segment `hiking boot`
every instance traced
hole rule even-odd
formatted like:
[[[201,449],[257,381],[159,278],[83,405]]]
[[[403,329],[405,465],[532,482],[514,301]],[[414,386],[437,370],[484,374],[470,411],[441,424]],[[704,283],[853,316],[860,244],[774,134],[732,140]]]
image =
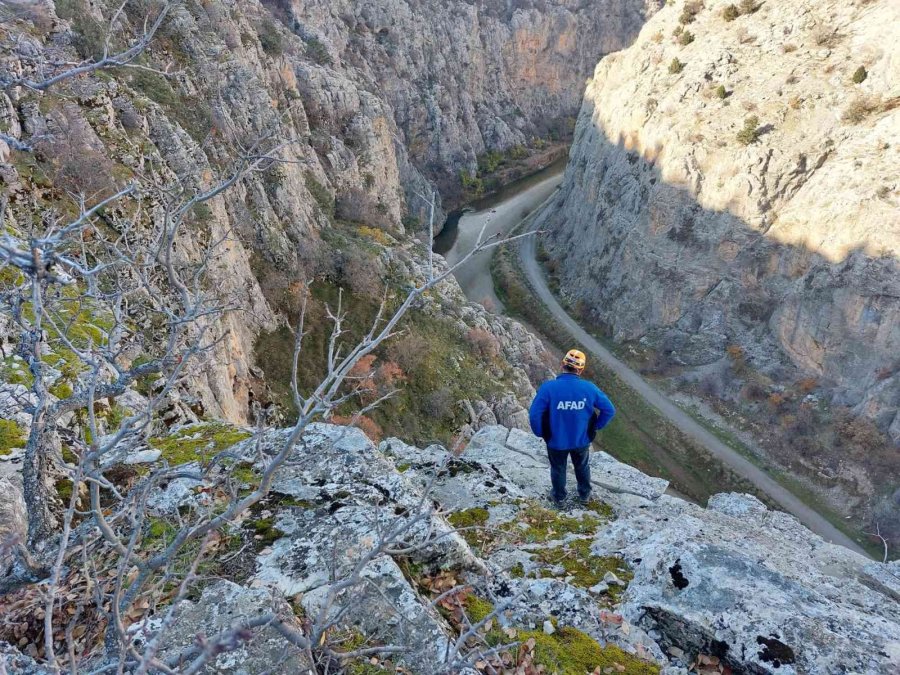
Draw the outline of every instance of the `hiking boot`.
[[[553,493],[549,492],[546,497],[546,498],[550,505],[555,507],[560,508],[564,506],[566,502],[566,498],[560,499],[556,499]]]
[[[593,499],[593,494],[592,492],[583,497],[579,495],[578,498],[578,503],[583,506],[587,506]]]

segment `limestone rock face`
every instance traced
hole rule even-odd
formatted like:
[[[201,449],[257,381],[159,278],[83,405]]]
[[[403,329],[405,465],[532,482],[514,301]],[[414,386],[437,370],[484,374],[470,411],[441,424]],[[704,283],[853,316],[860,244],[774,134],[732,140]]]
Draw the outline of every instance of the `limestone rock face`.
[[[380,91],[390,108],[417,165],[439,181],[455,181],[459,167],[474,168],[476,156],[493,149],[504,149],[563,128],[579,107],[584,80],[602,55],[629,45],[648,15],[658,8],[656,0],[605,0],[589,3],[567,0],[515,2],[493,0],[477,3],[448,3],[435,0],[316,0],[291,2],[289,12],[298,32],[320,53],[321,60],[333,60],[348,70],[370,91]]]
[[[366,2],[234,3],[215,0],[194,11],[179,7],[166,22],[164,43],[152,43],[146,58],[162,69],[177,59],[178,76],[165,80],[130,71],[70,81],[42,95],[17,90],[0,93],[0,127],[15,140],[54,139],[47,149],[58,164],[82,156],[95,167],[108,164],[140,182],[152,166],[161,181],[182,186],[187,194],[208,188],[234,165],[234,148],[270,134],[282,143],[277,155],[285,162],[253,173],[233,189],[209,202],[181,235],[177,250],[188,259],[197,257],[208,241],[227,241],[210,266],[209,283],[227,304],[243,310],[224,318],[211,336],[218,348],[186,387],[195,409],[234,421],[246,422],[254,385],[254,341],[261,330],[273,330],[281,319],[264,291],[266,281],[280,274],[294,281],[304,275],[314,277],[329,247],[322,242],[338,216],[382,228],[407,244],[404,217],[421,214],[422,204],[415,192],[431,192],[433,178],[456,178],[459,167],[473,165],[477,154],[523,142],[576,112],[585,76],[602,53],[625,46],[639,28],[647,11],[643,0],[608,0],[600,13],[571,0],[527,3],[514,11],[498,0],[484,6],[430,1],[384,0]],[[9,27],[23,35],[22,48],[0,52],[2,71],[35,76],[35,50],[51,61],[78,62],[79,21],[64,8],[52,19],[57,29],[37,35],[27,20]],[[24,169],[27,156],[5,149],[0,152],[0,186],[4,192],[5,224],[17,232],[49,204],[45,185]],[[91,2],[92,17],[104,25],[118,7]],[[101,181],[115,182],[100,170],[85,192],[98,192]],[[129,11],[119,18],[134,27],[144,18]]]
[[[225,580],[219,580],[207,587],[196,602],[183,601],[177,609],[171,630],[166,634],[171,637],[163,642],[160,655],[167,660],[175,659],[195,644],[198,636],[212,637],[227,631],[234,626],[269,612],[282,619],[291,617],[291,610],[283,600],[273,600],[271,593],[263,589],[249,589]],[[285,672],[308,672],[311,665],[302,650],[291,644],[273,628],[265,628],[261,634],[252,641],[241,644],[241,640],[235,640],[237,647],[213,659],[204,671],[232,675],[249,675],[273,670]],[[141,627],[150,636],[156,627],[151,619]],[[180,666],[188,665],[192,659],[188,658]]]
[[[896,357],[900,350],[900,151],[894,141],[900,132],[900,50],[894,33],[900,14],[897,2],[766,2],[728,22],[725,0],[704,3],[693,16],[681,3],[670,3],[647,23],[633,46],[601,60],[587,88],[565,181],[548,223],[547,251],[560,262],[562,292],[573,301],[579,301],[620,340],[643,340],[691,367],[720,360],[729,344],[741,347],[752,366],[766,373],[815,378],[830,392],[833,403],[850,406],[899,440],[900,373]]]

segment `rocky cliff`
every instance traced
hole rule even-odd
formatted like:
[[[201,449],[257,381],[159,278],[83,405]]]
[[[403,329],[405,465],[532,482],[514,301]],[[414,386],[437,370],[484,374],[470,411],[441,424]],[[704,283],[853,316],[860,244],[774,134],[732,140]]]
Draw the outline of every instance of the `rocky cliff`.
[[[758,437],[772,438],[771,453],[833,485],[842,481],[858,484],[836,492],[872,495],[871,485],[845,462],[872,454],[876,434],[841,445],[840,437],[809,441],[835,415],[861,416],[900,442],[900,272],[900,150],[895,142],[900,126],[898,48],[892,28],[900,18],[896,2],[706,2],[672,2],[647,23],[633,46],[602,60],[588,85],[565,180],[543,242],[565,298],[618,341],[649,346],[663,356],[661,373],[677,376],[676,384],[740,407]],[[875,461],[868,469],[871,477],[892,471]]]
[[[751,365],[770,374],[785,366],[802,376],[818,378],[837,402],[871,417],[900,440],[900,374],[896,360],[900,341],[898,158],[898,48],[890,27],[899,20],[896,2],[790,2],[743,3],[740,10],[726,2],[672,3],[647,23],[633,47],[601,60],[586,93],[557,215],[545,246],[559,262],[565,296],[584,301],[617,340],[646,340],[669,351],[676,361],[693,366],[719,361],[730,344],[744,349]]]
[[[429,0],[381,0],[358,2],[277,2],[290,26],[309,43],[313,40],[320,58],[348,71],[359,85],[383,98],[390,105],[404,145],[409,149],[415,165],[451,193],[458,185],[458,169],[475,170],[477,158],[489,151],[527,145],[534,137],[567,136],[579,108],[584,82],[600,56],[628,45],[657,4],[652,0],[607,0],[590,3],[574,0],[510,2],[503,0],[446,3]]]
[[[556,128],[577,109],[584,76],[603,53],[626,45],[644,20],[645,2],[610,2],[599,8],[572,1],[515,3],[371,2],[253,2],[176,3],[136,69],[110,70],[105,77],[78,78],[44,93],[17,87],[0,94],[0,129],[16,142],[36,145],[37,153],[13,152],[3,143],[0,168],[8,227],[23,235],[35,211],[71,212],[71,194],[97,195],[110,186],[153,179],[178,182],[187,193],[205,188],[228,173],[241,148],[267,135],[281,142],[279,164],[255,173],[199,211],[180,248],[195,256],[205,242],[228,238],[228,247],[210,268],[211,285],[244,311],[219,325],[219,349],[189,395],[204,412],[244,420],[252,397],[258,397],[262,373],[255,368],[254,345],[260,333],[274,330],[297,303],[283,292],[301,279],[325,279],[348,287],[349,268],[383,270],[384,265],[364,261],[363,249],[330,234],[352,222],[392,234],[383,250],[410,242],[409,228],[420,228],[425,204],[414,194],[457,183],[460,167],[475,167],[477,155],[525,143]],[[19,2],[2,27],[3,70],[17,76],[36,77],[42,59],[69,62],[101,56],[107,23],[115,16],[113,48],[140,27],[150,6],[128,4],[120,15],[112,4],[63,0],[54,4]]]
[[[596,499],[587,505],[551,510],[543,501],[549,470],[542,440],[497,425],[480,430],[460,457],[437,445],[422,449],[392,438],[375,447],[358,429],[314,424],[273,484],[273,494],[244,520],[229,527],[215,559],[205,566],[201,592],[179,602],[171,616],[165,600],[126,619],[137,646],[158,645],[160,659],[176,658],[201,635],[210,639],[232,626],[272,612],[300,632],[323,610],[334,620],[330,634],[345,653],[366,644],[370,653],[342,662],[348,673],[374,673],[397,669],[419,675],[454,672],[619,672],[635,675],[706,673],[794,674],[891,673],[900,665],[900,571],[820,540],[787,514],[770,511],[747,494],[716,494],[705,509],[665,494],[667,484],[597,452],[591,458]],[[309,655],[289,641],[290,632],[263,627],[214,654],[205,672],[252,673],[310,668]],[[183,514],[216,506],[213,474],[203,480],[177,479],[155,493],[148,503],[156,532]],[[225,450],[248,466],[236,478],[245,489],[257,482],[269,454],[289,433],[275,430]],[[366,558],[384,532],[408,520],[417,523],[397,551]],[[0,652],[23,673],[49,672],[7,645]],[[14,598],[7,599],[12,625],[0,624],[0,638],[9,640],[22,617]],[[171,446],[155,456],[136,452],[127,460],[158,466],[172,451]],[[182,440],[207,438],[203,424],[176,431]],[[362,560],[359,583],[341,587],[340,581]],[[413,521],[424,503],[433,503],[424,520]],[[84,668],[100,666],[104,658],[98,653]],[[169,661],[173,668],[187,667],[187,662]]]

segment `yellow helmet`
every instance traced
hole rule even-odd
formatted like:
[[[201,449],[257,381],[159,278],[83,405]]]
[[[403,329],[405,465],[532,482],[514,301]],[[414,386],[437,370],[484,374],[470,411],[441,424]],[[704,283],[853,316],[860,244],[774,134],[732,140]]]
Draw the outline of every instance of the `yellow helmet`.
[[[580,373],[583,371],[586,365],[586,356],[582,351],[575,349],[571,349],[566,353],[561,365],[569,367]]]

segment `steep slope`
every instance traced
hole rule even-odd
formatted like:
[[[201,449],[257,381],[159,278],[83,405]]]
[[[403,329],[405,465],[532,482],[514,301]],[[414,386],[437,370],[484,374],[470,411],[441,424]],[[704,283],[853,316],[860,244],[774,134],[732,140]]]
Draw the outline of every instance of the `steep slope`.
[[[517,145],[527,145],[534,137],[567,137],[579,107],[585,79],[600,56],[628,45],[658,4],[655,0],[606,0],[588,3],[581,0],[532,1],[482,0],[475,2],[439,2],[435,0],[392,0],[288,2],[273,2],[295,31],[314,44],[321,58],[349,71],[364,88],[383,97],[390,105],[404,142],[418,165],[448,193],[458,187],[458,169],[475,169],[477,158],[490,150],[504,150]]]
[[[218,1],[177,3],[139,64],[176,73],[168,78],[148,70],[122,69],[64,82],[45,93],[15,87],[0,93],[0,131],[19,141],[36,145],[35,154],[0,148],[0,180],[7,197],[5,223],[23,237],[35,212],[71,213],[72,194],[87,193],[89,202],[113,185],[158,180],[180,183],[187,193],[206,188],[228,173],[240,149],[269,134],[281,142],[280,163],[248,177],[198,212],[179,247],[190,257],[211,241],[227,238],[228,246],[210,267],[210,286],[241,311],[222,321],[215,357],[197,374],[189,396],[197,409],[233,420],[245,420],[251,399],[260,399],[265,374],[255,368],[257,336],[275,331],[297,308],[299,282],[314,280],[361,295],[378,293],[389,266],[409,270],[409,260],[425,256],[424,246],[415,246],[407,230],[421,228],[422,201],[414,194],[431,191],[431,178],[456,187],[460,167],[476,167],[476,157],[488,149],[502,150],[548,133],[576,111],[583,76],[604,52],[625,45],[643,22],[644,1],[613,1],[599,14],[572,0],[520,4],[417,2],[250,2],[235,5]],[[115,16],[113,47],[140,26],[153,4],[127,3],[121,16],[115,4],[60,0],[54,7],[21,2],[0,28],[3,72],[34,78],[40,71],[40,59],[66,63],[100,56],[107,23]],[[502,325],[457,308],[471,318],[461,337],[478,324]]]
[[[900,172],[900,151],[895,142],[900,130],[900,54],[894,32],[900,13],[896,2],[742,2],[673,2],[648,21],[633,47],[602,60],[588,86],[562,191],[544,245],[558,274],[562,295],[618,341],[638,341],[663,355],[663,373],[681,373],[680,385],[696,383],[705,394],[740,405],[753,427],[787,463],[803,465],[831,485],[845,481],[833,496],[841,502],[850,493],[872,496],[871,484],[844,460],[867,460],[870,477],[891,472],[891,452],[871,434],[819,443],[815,435],[837,417],[845,427],[860,415],[900,442]],[[783,437],[806,438],[788,447]]]
[[[479,431],[461,456],[435,444],[422,449],[392,438],[376,446],[358,430],[316,423],[274,480],[272,494],[258,511],[228,530],[228,547],[204,568],[204,578],[196,593],[181,601],[168,622],[158,618],[169,611],[168,597],[126,618],[129,631],[141,644],[158,639],[163,657],[178,657],[202,635],[210,640],[236,623],[273,612],[302,636],[321,615],[332,620],[337,649],[351,651],[350,643],[372,645],[372,652],[342,664],[352,673],[400,669],[418,675],[498,672],[505,667],[543,666],[546,671],[573,674],[606,670],[637,675],[738,672],[759,675],[890,673],[900,661],[900,570],[823,541],[786,514],[771,511],[748,494],[718,494],[704,508],[665,494],[667,481],[649,477],[601,452],[591,454],[596,499],[585,505],[550,510],[542,500],[549,470],[543,441],[523,432],[493,425]],[[308,656],[285,639],[293,634],[264,626],[212,653],[209,671],[235,673],[308,668]],[[152,525],[158,529],[207,504],[216,472],[198,479],[172,481],[151,498]],[[236,480],[245,488],[259,482],[267,451],[283,442],[288,430],[271,430],[230,448],[246,464]],[[0,654],[8,654],[27,673],[49,673],[5,643],[41,622],[10,602],[10,623],[0,622]],[[381,550],[377,543],[384,531],[410,522],[402,549]],[[181,438],[204,437],[203,425],[179,429]],[[99,668],[105,657],[100,649],[81,666]],[[361,565],[358,583],[343,582],[356,565]],[[396,653],[378,653],[378,645],[401,647]]]

